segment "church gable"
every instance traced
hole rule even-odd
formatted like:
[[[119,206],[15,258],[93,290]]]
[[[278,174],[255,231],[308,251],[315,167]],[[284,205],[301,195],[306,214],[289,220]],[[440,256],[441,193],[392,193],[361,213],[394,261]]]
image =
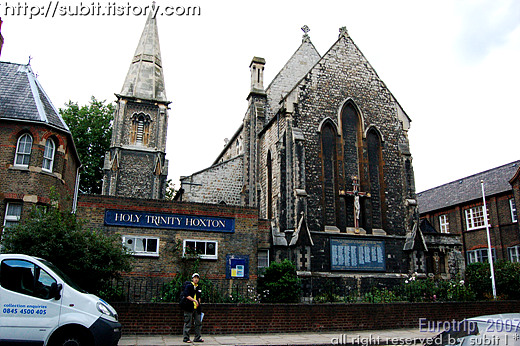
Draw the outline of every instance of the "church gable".
[[[271,118],[280,108],[280,101],[305,75],[316,63],[321,57],[307,35],[308,27],[304,26],[302,29],[305,33],[302,39],[302,43],[300,46],[274,78],[266,89],[269,109],[268,117]]]
[[[346,32],[342,29],[339,39],[298,84],[285,99],[286,109],[291,112],[291,105],[296,99],[293,115],[293,126],[301,129],[305,138],[306,191],[308,195],[309,228],[313,230],[338,230],[344,232],[366,231],[371,234],[388,234],[402,235],[406,234],[406,221],[408,213],[404,204],[405,198],[413,198],[414,187],[407,188],[404,163],[410,151],[401,149],[408,146],[406,131],[409,125],[403,123],[404,116],[399,114],[402,110],[377,74]]]

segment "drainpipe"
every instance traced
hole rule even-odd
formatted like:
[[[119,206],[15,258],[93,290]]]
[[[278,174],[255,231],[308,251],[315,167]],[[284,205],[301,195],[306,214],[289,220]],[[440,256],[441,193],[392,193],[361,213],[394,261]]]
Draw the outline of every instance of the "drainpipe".
[[[77,201],[79,188],[80,174],[80,169],[82,168],[82,164],[80,164],[77,168],[75,186],[74,195],[72,209],[72,213],[74,214],[76,213],[77,205]]]

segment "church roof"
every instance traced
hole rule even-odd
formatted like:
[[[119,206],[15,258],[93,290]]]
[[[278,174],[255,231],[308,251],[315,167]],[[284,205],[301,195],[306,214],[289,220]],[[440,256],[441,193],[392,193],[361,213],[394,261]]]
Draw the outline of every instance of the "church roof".
[[[152,11],[147,20],[128,71],[120,96],[150,100],[167,102],[160,49],[159,39],[156,19],[152,15]]]
[[[481,179],[485,184],[485,192],[487,197],[493,195],[513,190],[509,182],[515,174],[520,165],[520,160],[513,162],[448,183],[419,193],[417,195],[418,204],[420,213],[424,213],[450,207],[459,204],[482,198]]]
[[[70,130],[56,109],[43,89],[29,65],[25,65],[5,62],[0,62],[0,119],[7,119],[24,121],[39,122],[47,124],[64,131],[70,134]]]
[[[320,54],[310,40],[307,34],[305,34],[301,44],[284,66],[273,79],[266,90],[271,115],[276,114],[280,107],[280,100],[291,91],[295,86],[309,71],[321,58]]]

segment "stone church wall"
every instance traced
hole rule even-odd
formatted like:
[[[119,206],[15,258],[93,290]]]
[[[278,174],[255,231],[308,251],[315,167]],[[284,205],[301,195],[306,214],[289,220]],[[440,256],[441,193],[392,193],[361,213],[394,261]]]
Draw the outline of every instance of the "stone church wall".
[[[220,163],[187,177],[181,178],[181,186],[186,191],[182,201],[192,202],[218,204],[223,202],[229,205],[240,205],[241,199],[241,193],[243,186],[243,154],[230,160]]]
[[[385,197],[388,210],[385,229],[389,234],[406,235],[404,199],[406,197],[402,180],[403,164],[399,149],[399,143],[402,136],[403,127],[397,116],[397,105],[390,93],[350,38],[340,40],[309,73],[297,90],[299,102],[294,117],[294,126],[302,129],[305,138],[307,189],[308,194],[309,226],[312,230],[324,229],[321,223],[322,197],[322,187],[319,178],[322,174],[321,169],[320,142],[318,130],[320,123],[328,117],[340,128],[338,117],[345,101],[351,99],[360,110],[364,133],[371,126],[375,127],[383,137],[383,148],[382,153]],[[367,158],[363,156],[360,160],[363,171],[360,173],[367,176]],[[345,172],[345,179],[357,172]],[[345,155],[345,161],[357,158]]]
[[[271,153],[272,178],[270,183],[272,188],[272,196],[271,201],[273,218],[277,219],[281,212],[280,207],[281,200],[285,197],[286,193],[281,191],[281,175],[286,173],[281,171],[281,162],[282,158],[281,151],[284,151],[283,146],[285,142],[286,132],[286,121],[283,117],[278,120],[274,120],[264,133],[260,136],[259,143],[259,158],[258,171],[261,196],[261,200],[259,204],[260,208],[260,217],[267,218],[268,214],[267,207],[269,204],[267,200],[268,196],[268,179],[262,177],[267,177],[267,161],[268,153]]]

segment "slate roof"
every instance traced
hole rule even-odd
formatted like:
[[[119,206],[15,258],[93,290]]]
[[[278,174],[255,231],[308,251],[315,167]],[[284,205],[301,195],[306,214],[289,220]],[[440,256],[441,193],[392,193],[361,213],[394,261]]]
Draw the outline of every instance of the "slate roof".
[[[519,160],[467,177],[418,193],[417,196],[418,205],[420,213],[424,213],[432,211],[446,208],[482,198],[481,180],[484,181],[485,192],[486,196],[494,195],[512,190],[509,180],[514,176],[520,165],[520,159]]]
[[[6,119],[37,122],[42,122],[69,133],[71,132],[68,127],[44,91],[29,65],[18,64],[6,62],[0,62],[0,119]]]

